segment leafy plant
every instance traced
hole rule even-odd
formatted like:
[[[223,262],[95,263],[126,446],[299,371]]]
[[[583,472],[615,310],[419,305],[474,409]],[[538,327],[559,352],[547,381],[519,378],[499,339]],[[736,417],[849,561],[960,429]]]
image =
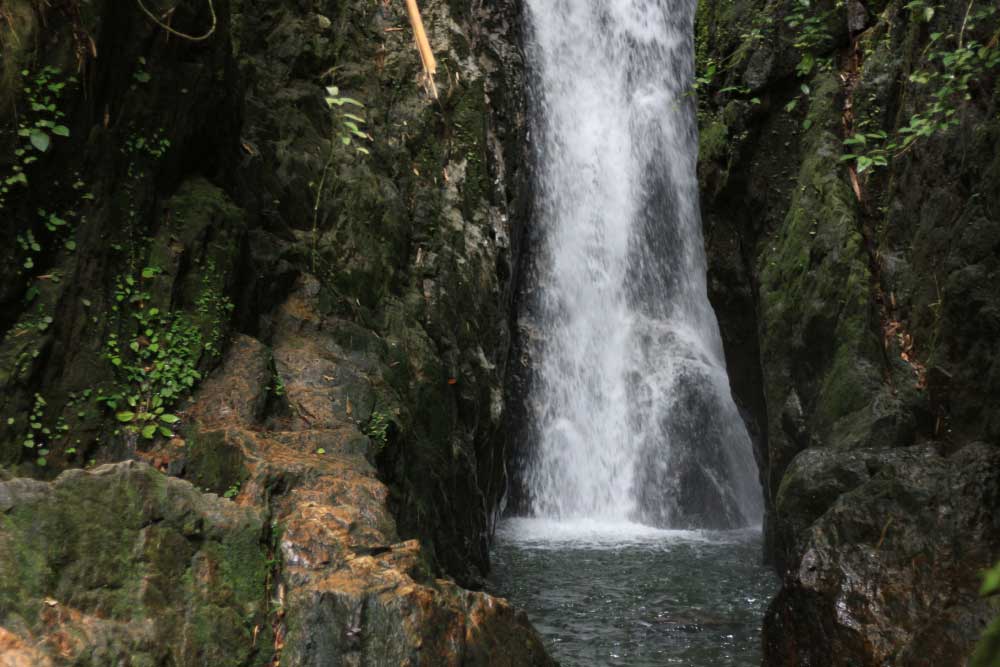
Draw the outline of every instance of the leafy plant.
[[[222,292],[217,286],[221,284],[222,278],[214,261],[209,258],[201,273],[201,290],[195,302],[195,308],[198,319],[203,326],[204,341],[203,346],[206,352],[216,357],[220,356],[222,352],[223,332],[223,322],[234,310],[235,306]]]
[[[930,3],[926,0],[912,0],[903,7],[905,9],[921,17],[923,21],[929,23],[933,18],[937,8],[941,6]]]
[[[799,76],[807,76],[819,65],[825,68],[830,66],[830,58],[822,59],[819,55],[829,50],[832,45],[833,39],[828,30],[828,26],[836,13],[844,7],[843,0],[836,0],[833,9],[822,12],[816,12],[813,0],[794,0],[792,10],[785,18],[786,25],[796,31],[794,45],[800,54],[800,60],[796,67],[796,71]]]
[[[354,113],[347,111],[346,107],[352,106],[362,110],[365,106],[355,99],[340,95],[339,87],[331,86],[326,88],[325,102],[330,109],[335,111],[336,120],[339,121],[339,139],[344,146],[353,146],[357,152],[367,155],[369,151],[362,146],[357,145],[356,140],[361,139],[371,141],[372,137],[360,128],[366,122],[364,118]]]
[[[719,69],[718,63],[713,59],[709,59],[706,65],[704,72],[700,75],[696,75],[694,86],[695,91],[698,91],[711,85]]]
[[[28,186],[27,168],[38,160],[39,155],[49,150],[55,137],[65,138],[70,136],[70,129],[62,123],[66,113],[58,106],[63,93],[68,84],[76,83],[76,78],[71,76],[64,79],[59,68],[46,66],[32,77],[29,69],[21,70],[21,77],[28,80],[23,87],[26,107],[17,124],[17,135],[20,141],[14,151],[15,160],[8,175],[0,177],[0,211],[5,207],[8,194],[15,185]]]
[[[386,413],[379,411],[374,411],[368,421],[362,428],[362,432],[378,445],[379,450],[387,446],[389,429],[392,422],[390,417]]]
[[[1000,66],[1000,51],[997,47],[997,35],[984,44],[974,40],[965,41],[965,35],[981,21],[996,14],[998,8],[986,5],[975,13],[966,15],[958,32],[948,34],[937,32],[931,34],[923,66],[909,76],[909,81],[918,86],[932,88],[926,107],[911,115],[907,123],[890,136],[887,132],[857,133],[843,141],[848,150],[841,160],[853,162],[859,174],[875,167],[887,166],[893,158],[901,155],[910,149],[919,141],[959,125],[959,111],[972,100],[973,86],[984,74]],[[923,20],[928,21],[934,16],[934,6],[922,0],[914,0],[905,7],[915,13]]]
[[[841,161],[854,161],[857,173],[861,174],[873,167],[888,165],[891,155],[890,151],[894,148],[894,144],[885,144],[888,134],[882,131],[871,133],[856,133],[844,141],[844,145],[855,151],[854,153],[848,153],[841,157]],[[869,148],[869,144],[875,145]]]
[[[133,73],[133,80],[139,84],[145,84],[151,81],[152,77],[146,69],[147,60],[143,57],[139,57],[137,63],[136,69]]]
[[[324,194],[329,173],[335,161],[337,142],[348,147],[353,146],[358,153],[367,155],[371,152],[366,148],[358,144],[358,140],[372,140],[371,136],[360,128],[366,122],[364,118],[346,109],[350,108],[363,109],[364,105],[356,99],[340,95],[338,86],[330,86],[325,89],[324,102],[333,114],[333,133],[335,141],[331,142],[330,150],[318,184],[314,204],[314,216],[312,230],[312,242],[311,263],[313,272],[316,273],[317,255],[319,212]]]
[[[41,467],[47,466],[47,457],[50,452],[50,446],[53,441],[64,436],[69,431],[69,427],[61,416],[54,427],[45,426],[45,414],[47,403],[41,394],[36,393],[32,410],[29,417],[28,430],[22,446],[35,451],[35,464]],[[12,424],[13,417],[7,421]]]
[[[130,135],[125,142],[123,151],[132,156],[146,155],[155,160],[162,158],[170,148],[171,144],[170,140],[165,137],[165,131],[162,127],[153,132],[149,138],[135,134]]]
[[[275,397],[282,397],[286,394],[286,389],[282,379],[280,375],[276,373],[274,376],[273,382],[269,389]]]
[[[93,200],[93,194],[84,191],[85,185],[77,174],[67,191],[75,198],[75,205],[67,206],[64,210],[56,211],[40,208],[36,210],[36,216],[34,223],[16,236],[16,242],[23,255],[22,268],[29,271],[36,267],[36,260],[43,250],[42,236],[60,241],[65,249],[71,251],[76,250],[76,242],[69,238],[72,232],[83,219],[80,208],[86,200]],[[51,184],[57,188],[61,185],[58,181]],[[32,227],[37,227],[37,232]]]
[[[137,278],[127,274],[117,281],[113,310],[126,319],[123,327],[129,335],[109,334],[104,355],[114,368],[119,388],[108,394],[100,396],[98,400],[114,413],[116,420],[145,439],[153,439],[158,435],[170,438],[180,418],[170,411],[188,394],[202,377],[197,366],[205,353],[218,356],[221,351],[221,321],[232,309],[231,303],[206,281],[196,303],[197,311],[208,320],[207,325],[212,327],[208,334],[185,312],[164,312],[151,304],[150,283],[158,278],[160,271],[157,267],[145,267]]]

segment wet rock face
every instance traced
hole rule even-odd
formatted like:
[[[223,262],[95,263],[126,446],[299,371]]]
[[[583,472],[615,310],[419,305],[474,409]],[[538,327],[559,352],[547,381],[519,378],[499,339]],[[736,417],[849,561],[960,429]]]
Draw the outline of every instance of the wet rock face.
[[[968,6],[974,14],[989,3],[940,6],[928,24],[895,2],[814,3],[817,11],[835,10],[824,29],[828,45],[814,55],[831,63],[798,73],[800,31],[784,20],[795,7],[777,0],[699,2],[697,37],[702,72],[710,59],[721,64],[715,80],[702,91],[700,176],[710,269],[710,296],[719,315],[734,392],[761,436],[758,457],[767,503],[767,554],[786,581],[767,618],[768,664],[965,664],[991,611],[977,596],[979,570],[1000,557],[1000,547],[987,529],[998,505],[989,468],[995,466],[997,389],[993,369],[998,339],[989,284],[995,269],[996,207],[996,188],[987,182],[998,169],[995,72],[980,72],[968,99],[958,104],[961,123],[919,141],[884,167],[852,175],[844,161],[846,133],[885,131],[891,136],[931,103],[932,88],[914,83],[908,75],[927,66],[929,34],[958,33]],[[988,39],[998,27],[995,17],[981,23],[967,39]],[[942,517],[962,523],[962,534]]]
[[[764,631],[767,665],[850,665],[854,664],[961,665],[996,612],[994,604],[978,596],[979,572],[991,566],[1000,547],[1000,521],[994,509],[1000,505],[1000,448],[976,442],[945,458],[930,446],[891,450],[858,450],[835,459],[835,451],[819,457],[808,450],[798,457],[787,474],[781,491],[778,512],[802,527],[790,541],[800,550],[789,560],[797,564],[768,613]],[[823,638],[822,642],[807,642],[802,638]],[[810,480],[826,487],[811,488]]]

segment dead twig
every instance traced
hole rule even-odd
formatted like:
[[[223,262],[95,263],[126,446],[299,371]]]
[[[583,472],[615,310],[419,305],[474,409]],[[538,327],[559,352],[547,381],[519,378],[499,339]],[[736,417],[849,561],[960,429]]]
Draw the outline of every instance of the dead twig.
[[[422,62],[424,73],[424,81],[429,93],[434,99],[438,99],[438,94],[434,78],[437,68],[436,62],[430,46],[416,0],[405,0],[418,51]]]

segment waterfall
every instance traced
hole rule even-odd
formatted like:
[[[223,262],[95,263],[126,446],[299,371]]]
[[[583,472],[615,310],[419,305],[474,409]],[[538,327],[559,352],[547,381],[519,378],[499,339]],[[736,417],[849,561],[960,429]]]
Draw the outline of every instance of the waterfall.
[[[692,95],[694,0],[527,0],[528,58],[532,69],[537,171],[536,220],[543,241],[536,251],[536,271],[528,296],[533,374],[528,402],[535,442],[526,482],[533,514],[539,517],[634,521],[665,528],[729,528],[759,523],[763,508],[751,443],[730,392],[718,324],[707,298],[706,271],[696,179],[697,133]]]

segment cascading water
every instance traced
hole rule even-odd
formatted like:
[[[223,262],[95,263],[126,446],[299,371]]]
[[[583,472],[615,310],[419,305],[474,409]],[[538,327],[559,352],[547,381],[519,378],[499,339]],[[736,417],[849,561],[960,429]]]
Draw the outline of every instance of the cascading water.
[[[532,517],[506,520],[500,526],[494,552],[496,592],[526,609],[556,657],[571,665],[690,665],[694,667],[760,665],[760,620],[777,581],[759,561],[760,532],[730,529],[759,524],[762,504],[750,440],[730,393],[718,325],[709,303],[695,169],[698,141],[691,95],[694,0],[525,0],[537,165],[536,239],[521,323],[532,374],[526,399],[531,443],[520,477]]]
[[[526,399],[531,443],[519,477],[532,517],[508,519],[500,525],[494,551],[494,589],[526,610],[563,664],[643,667],[670,663],[702,667],[759,665],[759,622],[777,581],[759,561],[760,531],[730,529],[760,524],[762,502],[750,440],[730,394],[718,326],[707,299],[706,268],[695,177],[697,137],[691,96],[694,0],[525,0],[537,170],[536,241],[521,320],[532,374]]]
[[[538,174],[538,222],[544,242],[537,255],[537,281],[532,291],[535,372],[529,402],[537,445],[526,475],[530,501],[535,516],[639,522],[667,528],[731,528],[759,523],[763,509],[751,444],[730,392],[717,322],[707,298],[706,269],[696,183],[697,136],[691,96],[694,0],[527,0],[528,54],[533,71]]]

